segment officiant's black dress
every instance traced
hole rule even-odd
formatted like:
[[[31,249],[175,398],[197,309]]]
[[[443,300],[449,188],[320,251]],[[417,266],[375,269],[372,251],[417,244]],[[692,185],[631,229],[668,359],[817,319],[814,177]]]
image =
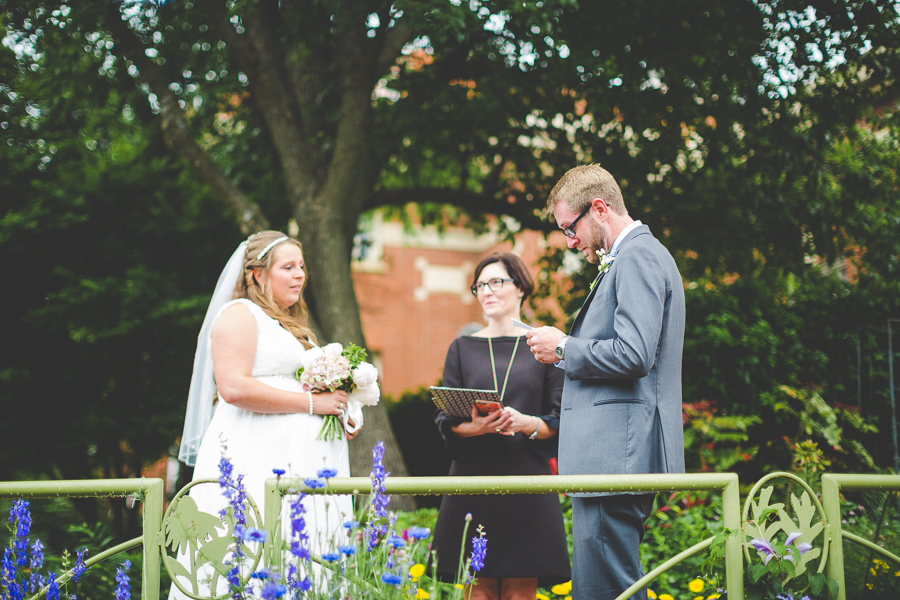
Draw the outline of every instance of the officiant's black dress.
[[[540,586],[544,587],[571,580],[571,573],[562,513],[558,494],[512,494],[508,495],[444,495],[440,509],[433,544],[438,556],[438,572],[442,579],[453,580],[457,572],[465,515],[470,512],[473,516],[466,538],[465,560],[471,554],[471,541],[479,524],[483,525],[488,539],[485,566],[475,576],[489,578],[519,578],[538,577]],[[489,434],[467,438],[457,437],[450,428],[464,421],[437,411],[436,421],[453,459],[449,476],[552,475],[548,459],[556,454],[557,438],[529,440],[527,434],[518,433],[513,436]],[[520,339],[509,377],[503,403],[525,414],[540,417],[552,428],[558,429],[564,370],[540,363],[533,356],[523,335]],[[447,387],[494,389],[488,338],[463,335],[451,344],[445,363],[442,385]],[[491,339],[497,375],[497,389],[501,390],[516,341],[516,337],[496,337]]]

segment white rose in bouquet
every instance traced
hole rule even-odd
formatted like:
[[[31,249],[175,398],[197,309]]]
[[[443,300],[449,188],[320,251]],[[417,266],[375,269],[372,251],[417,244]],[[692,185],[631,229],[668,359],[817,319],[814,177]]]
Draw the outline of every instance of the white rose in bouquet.
[[[347,396],[365,406],[373,406],[377,405],[380,399],[380,390],[377,381],[365,387],[359,387]]]
[[[331,343],[321,348],[325,355],[337,356],[341,356],[343,349],[340,343]]]
[[[323,349],[319,347],[314,347],[307,350],[304,353],[301,358],[301,364],[304,369],[308,369],[311,364],[318,359],[325,356]]]
[[[357,367],[352,370],[352,376],[354,384],[359,388],[363,388],[369,386],[373,383],[377,383],[378,375],[378,370],[371,364],[367,362],[363,362]]]

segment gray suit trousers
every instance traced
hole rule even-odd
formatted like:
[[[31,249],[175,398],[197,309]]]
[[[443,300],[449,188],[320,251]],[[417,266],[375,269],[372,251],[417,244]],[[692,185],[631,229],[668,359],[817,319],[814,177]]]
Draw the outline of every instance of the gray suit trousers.
[[[574,543],[572,596],[574,600],[612,600],[645,574],[640,559],[639,546],[644,534],[644,523],[652,511],[655,494],[627,495],[572,497],[572,514]],[[646,588],[634,594],[631,598],[646,600]]]

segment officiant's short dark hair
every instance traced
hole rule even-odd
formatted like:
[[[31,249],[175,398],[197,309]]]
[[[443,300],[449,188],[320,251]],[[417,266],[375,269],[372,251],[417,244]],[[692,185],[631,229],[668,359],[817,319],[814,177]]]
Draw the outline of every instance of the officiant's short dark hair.
[[[510,278],[514,280],[516,286],[523,292],[522,303],[534,292],[534,282],[524,262],[518,255],[508,252],[503,253],[495,253],[481,261],[475,269],[473,280],[473,284],[477,281],[483,269],[490,264],[501,263],[506,270]]]

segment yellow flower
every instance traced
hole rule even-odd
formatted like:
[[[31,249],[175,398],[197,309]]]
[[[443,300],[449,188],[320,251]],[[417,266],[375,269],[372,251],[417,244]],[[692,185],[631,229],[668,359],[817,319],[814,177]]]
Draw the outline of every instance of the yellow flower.
[[[703,600],[705,599],[701,596],[697,596],[692,600]]]
[[[658,599],[661,600],[674,600],[673,596],[672,596],[668,594],[662,594],[658,596]]]
[[[562,584],[558,584],[552,587],[551,590],[554,594],[564,596],[569,593],[572,589],[572,584],[571,580]]]
[[[705,585],[703,580],[698,578],[688,583],[688,588],[691,592],[698,593],[702,591]]]
[[[458,584],[458,583],[453,586],[458,589],[463,589],[464,587],[462,584]]]
[[[647,592],[647,596],[649,600],[657,600],[657,595],[652,589],[648,589]]]
[[[713,593],[707,597],[707,600],[714,600],[719,598],[722,596],[718,593]]]
[[[426,599],[430,597],[429,593],[425,590],[420,588],[417,588],[416,593],[416,597],[418,600],[422,600]]]
[[[416,564],[409,568],[409,573],[415,582],[419,576],[423,575],[425,571],[425,566],[422,564]]]
[[[539,593],[537,593],[536,596],[536,600],[550,600],[549,597],[543,594]]]

